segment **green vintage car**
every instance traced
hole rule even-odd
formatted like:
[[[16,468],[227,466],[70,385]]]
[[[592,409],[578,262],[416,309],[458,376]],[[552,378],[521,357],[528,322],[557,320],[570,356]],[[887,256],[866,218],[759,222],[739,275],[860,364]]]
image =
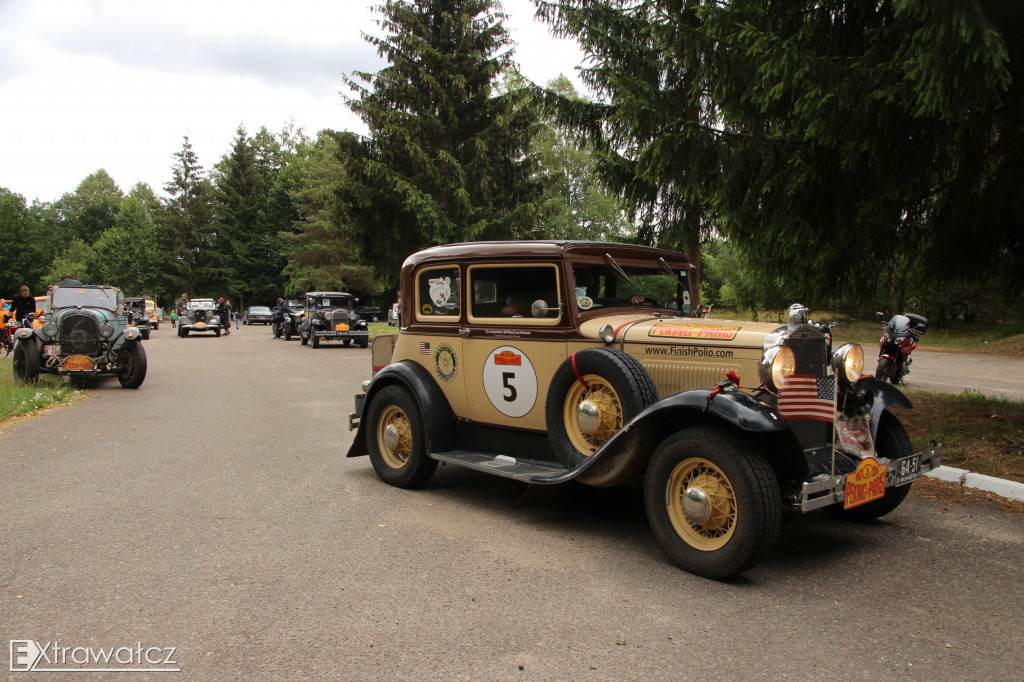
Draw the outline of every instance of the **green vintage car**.
[[[22,382],[35,381],[41,372],[79,377],[116,374],[122,387],[137,388],[143,383],[147,369],[146,355],[141,342],[141,330],[130,324],[122,293],[115,287],[95,285],[57,285],[50,287],[43,325],[36,328],[22,327],[17,330],[13,358],[13,370],[16,379]]]

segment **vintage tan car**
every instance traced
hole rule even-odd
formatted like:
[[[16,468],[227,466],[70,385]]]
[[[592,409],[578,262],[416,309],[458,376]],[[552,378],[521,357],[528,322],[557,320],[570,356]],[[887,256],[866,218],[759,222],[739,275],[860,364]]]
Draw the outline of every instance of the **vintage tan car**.
[[[869,520],[889,513],[903,501],[913,480],[940,463],[941,445],[915,454],[905,430],[888,408],[912,406],[897,388],[861,374],[864,360],[861,346],[849,343],[832,352],[829,339],[807,320],[807,310],[795,304],[785,325],[690,317],[693,294],[689,263],[678,253],[637,246],[580,242],[498,242],[439,246],[409,256],[401,269],[401,327],[398,335],[383,335],[374,340],[374,375],[358,396],[349,427],[359,429],[347,456],[368,455],[381,480],[401,488],[422,485],[442,461],[538,485],[576,481],[597,487],[642,482],[650,527],[672,561],[688,571],[714,578],[730,577],[750,568],[769,551],[779,534],[783,506],[802,512],[823,508],[846,519]]]

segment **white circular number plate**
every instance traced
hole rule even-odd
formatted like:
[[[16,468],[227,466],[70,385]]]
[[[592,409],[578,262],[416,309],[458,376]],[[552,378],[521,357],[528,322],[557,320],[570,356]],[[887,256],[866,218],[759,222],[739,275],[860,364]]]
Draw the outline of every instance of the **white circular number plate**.
[[[538,387],[536,373],[529,359],[517,348],[510,346],[502,346],[491,352],[484,363],[483,376],[484,389],[492,405],[500,412],[508,417],[519,418],[530,412],[536,401]]]

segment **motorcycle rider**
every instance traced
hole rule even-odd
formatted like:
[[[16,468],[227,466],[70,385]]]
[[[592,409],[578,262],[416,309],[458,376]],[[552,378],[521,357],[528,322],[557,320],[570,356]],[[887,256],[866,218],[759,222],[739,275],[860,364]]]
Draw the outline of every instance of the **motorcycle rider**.
[[[11,309],[17,322],[21,323],[28,317],[35,314],[37,309],[35,298],[30,295],[30,291],[28,285],[22,285],[18,294],[12,297]]]

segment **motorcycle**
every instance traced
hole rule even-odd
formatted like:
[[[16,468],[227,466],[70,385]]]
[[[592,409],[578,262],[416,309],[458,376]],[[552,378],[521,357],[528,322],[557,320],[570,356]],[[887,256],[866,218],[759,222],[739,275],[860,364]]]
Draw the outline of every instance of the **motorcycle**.
[[[876,312],[877,319],[883,326],[883,334],[880,340],[879,358],[875,374],[876,379],[887,380],[894,384],[901,383],[910,370],[912,359],[910,355],[917,345],[919,337],[927,331],[929,322],[927,318],[914,314],[894,315],[887,323],[883,312]]]

